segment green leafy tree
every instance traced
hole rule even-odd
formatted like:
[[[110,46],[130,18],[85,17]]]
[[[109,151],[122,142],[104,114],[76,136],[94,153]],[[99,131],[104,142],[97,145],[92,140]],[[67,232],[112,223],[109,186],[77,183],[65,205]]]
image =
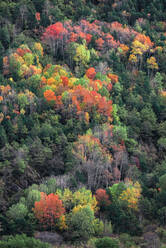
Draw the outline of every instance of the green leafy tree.
[[[165,150],[166,148],[166,138],[165,137],[161,137],[157,142],[159,147],[160,147],[160,148]]]
[[[67,223],[70,228],[69,232],[71,233],[72,239],[79,239],[88,240],[91,236],[95,234],[95,230],[94,225],[95,218],[93,210],[88,205],[83,207],[79,206],[74,209],[70,215],[70,216]]]
[[[7,217],[8,215],[9,219],[15,220],[22,219],[26,217],[28,213],[28,209],[27,208],[24,204],[20,203],[18,203],[16,204],[11,206],[7,212]]]
[[[7,142],[7,136],[4,128],[1,124],[0,127],[0,148],[4,147]]]
[[[141,118],[142,122],[141,129],[142,134],[147,136],[152,136],[153,134],[152,132],[155,130],[156,126],[156,116],[153,110],[151,109],[153,108],[148,108],[146,107],[142,109],[140,115],[141,113]]]
[[[35,190],[31,190],[28,194],[26,199],[27,205],[29,210],[31,211],[34,206],[34,204],[36,201],[40,201],[41,197],[41,195],[40,191],[33,189]]]
[[[159,178],[159,185],[162,191],[166,191],[166,174],[165,174],[160,177]]]
[[[10,41],[10,35],[7,25],[5,25],[0,31],[0,33],[1,41],[5,49],[7,49],[9,47]]]

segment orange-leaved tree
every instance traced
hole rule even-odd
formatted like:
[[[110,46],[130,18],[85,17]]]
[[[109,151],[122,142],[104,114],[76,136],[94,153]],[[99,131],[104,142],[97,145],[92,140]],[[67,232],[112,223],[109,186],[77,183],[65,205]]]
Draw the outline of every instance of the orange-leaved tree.
[[[90,68],[86,71],[86,76],[90,79],[94,79],[94,78],[96,74],[95,68],[92,67]]]
[[[44,96],[47,101],[55,101],[56,99],[55,93],[51,90],[49,89],[44,92]]]
[[[106,206],[111,204],[111,201],[109,199],[109,195],[107,194],[105,189],[102,189],[100,188],[96,190],[96,192],[95,196],[99,206],[102,207]]]
[[[35,215],[35,216],[44,227],[51,227],[55,226],[58,219],[65,213],[65,209],[64,208],[61,200],[60,200],[58,195],[52,193],[48,195],[44,194],[46,193],[41,192],[41,197],[40,201],[36,201],[35,204],[34,208],[32,209]]]

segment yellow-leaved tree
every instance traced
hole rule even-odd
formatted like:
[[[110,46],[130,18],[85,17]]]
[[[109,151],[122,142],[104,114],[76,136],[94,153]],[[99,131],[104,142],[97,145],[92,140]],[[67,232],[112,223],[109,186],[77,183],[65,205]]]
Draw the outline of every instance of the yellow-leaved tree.
[[[130,180],[129,180],[124,184],[128,187],[123,191],[122,192],[119,197],[119,200],[124,201],[126,201],[129,208],[131,208],[135,210],[138,210],[138,205],[139,199],[141,195],[141,187],[138,181],[134,183]]]
[[[84,44],[78,45],[76,49],[76,52],[74,57],[74,61],[75,61],[79,64],[81,64],[85,66],[87,65],[87,64],[90,60],[90,52],[87,48],[85,42]]]
[[[158,70],[158,65],[156,61],[156,58],[152,56],[151,57],[147,59],[147,64],[148,68],[152,69],[153,71],[154,69]]]
[[[80,206],[90,206],[91,209],[95,212],[96,212],[98,208],[97,207],[97,201],[95,197],[96,196],[93,196],[91,191],[84,188],[79,189],[79,190],[74,192],[74,193],[67,188],[63,190],[65,191],[57,190],[56,194],[57,193],[59,197],[62,201],[65,207],[65,209],[69,211],[74,208]]]

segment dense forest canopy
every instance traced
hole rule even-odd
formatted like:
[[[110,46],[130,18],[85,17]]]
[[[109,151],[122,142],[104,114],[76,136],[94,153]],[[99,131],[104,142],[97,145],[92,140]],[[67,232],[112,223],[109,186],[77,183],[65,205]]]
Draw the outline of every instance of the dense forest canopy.
[[[95,0],[91,1],[81,0],[29,0],[5,1],[1,0],[0,5],[0,248],[19,247],[29,248],[69,247],[75,246],[93,248],[144,247],[166,247],[166,155],[166,0],[141,1],[137,0]]]

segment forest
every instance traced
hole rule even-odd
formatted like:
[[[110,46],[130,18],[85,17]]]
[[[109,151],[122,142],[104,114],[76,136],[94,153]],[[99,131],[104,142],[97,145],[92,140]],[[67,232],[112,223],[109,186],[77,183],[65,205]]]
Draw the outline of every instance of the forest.
[[[166,0],[23,0],[0,0],[0,7],[0,248],[162,248],[166,248]]]

